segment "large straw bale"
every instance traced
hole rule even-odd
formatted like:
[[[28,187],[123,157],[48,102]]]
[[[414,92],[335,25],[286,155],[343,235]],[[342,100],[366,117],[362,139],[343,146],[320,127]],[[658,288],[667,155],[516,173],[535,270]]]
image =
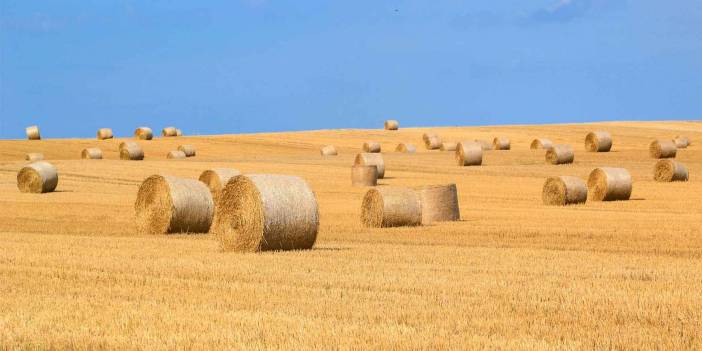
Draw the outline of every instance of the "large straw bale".
[[[661,182],[684,181],[688,181],[689,177],[688,171],[687,167],[683,164],[677,161],[669,159],[664,159],[657,162],[654,167],[654,180]]]
[[[460,214],[456,184],[449,184],[447,185],[435,185],[423,186],[415,188],[420,198],[422,218],[422,224],[428,224],[433,222],[448,221],[458,221],[460,218]]]
[[[192,145],[180,145],[179,147],[178,145],[178,150],[183,152],[186,156],[187,157],[192,157],[196,156],[196,150],[194,146]]]
[[[97,139],[100,140],[112,139],[113,137],[113,133],[111,129],[109,128],[100,128],[97,132]]]
[[[26,153],[25,160],[28,161],[33,162],[40,161],[44,160],[44,155],[41,153],[28,153],[27,155]]]
[[[543,186],[542,198],[544,204],[562,206],[570,204],[584,203],[587,199],[588,190],[586,182],[578,177],[568,176],[559,176],[557,177],[548,177]]]
[[[45,161],[38,161],[25,166],[17,173],[17,185],[20,191],[24,193],[43,193],[52,192],[56,189],[58,182],[58,173],[56,167]]]
[[[215,169],[206,170],[199,175],[199,180],[207,186],[211,193],[216,205],[224,187],[230,179],[241,174],[240,170],[228,168],[213,168]]]
[[[173,150],[168,153],[167,156],[168,159],[183,159],[187,158],[186,153],[180,150]]]
[[[464,141],[458,143],[455,155],[456,160],[459,166],[478,166],[482,164],[483,149],[480,144],[472,141]]]
[[[493,150],[493,144],[485,140],[481,140],[477,139],[474,141],[479,144],[481,146],[482,150]]]
[[[603,131],[595,131],[587,134],[585,140],[585,150],[592,152],[610,152],[612,145],[612,138],[609,132]]]
[[[367,153],[380,153],[381,151],[381,147],[380,143],[372,141],[368,141],[363,144],[363,151]]]
[[[337,149],[332,145],[328,145],[321,148],[320,153],[323,156],[334,156],[338,155]]]
[[[666,158],[675,158],[677,152],[677,148],[674,141],[670,140],[655,140],[650,143],[649,148],[649,155],[653,158],[659,159]]]
[[[355,157],[354,165],[374,165],[377,167],[378,175],[378,179],[383,179],[385,174],[385,169],[384,160],[382,154],[372,153],[360,153]]]
[[[622,168],[601,167],[593,170],[590,174],[588,180],[588,193],[590,200],[601,201],[629,200],[632,190],[632,178],[630,174],[626,169]]]
[[[442,151],[455,151],[457,147],[457,143],[455,142],[442,142],[440,149]]]
[[[153,136],[153,132],[151,128],[142,126],[137,128],[134,133],[134,137],[137,139],[144,140],[152,140]]]
[[[495,137],[493,140],[493,148],[496,150],[510,150],[511,148],[511,144],[509,139],[505,138]]]
[[[688,137],[684,136],[676,136],[674,140],[673,140],[675,143],[677,148],[686,148],[690,145],[690,141]]]
[[[398,130],[399,128],[399,122],[396,120],[387,120],[384,122],[384,126],[385,130]]]
[[[353,165],[351,174],[352,186],[376,186],[378,177],[377,166],[373,165]]]
[[[399,144],[398,144],[395,150],[396,152],[411,153],[416,153],[416,146],[412,144],[408,143],[401,143]]]
[[[97,148],[86,148],[82,150],[81,155],[82,159],[101,159],[103,158],[103,154],[101,149]]]
[[[177,129],[174,127],[166,127],[162,129],[162,136],[165,137],[173,137],[177,136]]]
[[[138,143],[132,142],[126,142],[121,144],[120,145],[120,159],[125,160],[144,160],[144,151]]]
[[[442,140],[441,139],[437,134],[431,133],[427,133],[423,134],[423,139],[426,149],[431,150],[435,150],[440,148],[442,144]]]
[[[530,149],[550,149],[553,145],[552,141],[548,139],[541,138],[537,138],[532,141],[530,145]]]
[[[401,187],[381,187],[371,189],[365,194],[362,204],[361,222],[367,227],[387,227],[410,226],[417,226],[421,224],[422,220],[422,211],[420,199],[418,193],[413,189]]]
[[[40,134],[39,127],[35,125],[31,126],[30,126],[25,129],[27,138],[30,140],[41,140],[41,136]]]
[[[574,152],[573,148],[569,145],[551,145],[553,146],[546,151],[545,158],[546,162],[554,165],[563,164],[568,164],[573,163],[574,159]]]

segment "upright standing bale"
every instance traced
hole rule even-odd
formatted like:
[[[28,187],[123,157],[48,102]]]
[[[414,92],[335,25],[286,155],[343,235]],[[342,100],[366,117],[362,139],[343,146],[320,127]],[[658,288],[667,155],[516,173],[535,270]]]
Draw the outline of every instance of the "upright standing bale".
[[[43,193],[52,192],[56,189],[58,182],[58,173],[56,168],[50,163],[43,161],[39,161],[27,165],[21,169],[17,175],[17,185],[20,191],[24,193]]]
[[[311,249],[316,241],[319,224],[319,218],[317,200],[309,186],[301,177],[282,175],[254,174],[238,176],[229,181],[225,187],[217,211],[217,222],[213,228],[223,250],[228,251],[251,252],[277,250]]]
[[[410,226],[417,226],[421,224],[422,220],[422,212],[420,200],[416,191],[410,188],[398,187],[383,187],[369,190],[364,197],[362,204],[361,222],[367,227],[387,227]]]
[[[368,141],[370,142],[365,142],[363,145],[363,151],[369,153],[380,153],[381,151],[381,146],[378,142]]]
[[[551,148],[547,149],[545,157],[546,162],[554,165],[563,164],[568,164],[573,163],[574,159],[574,152],[573,148],[569,145],[553,145]]]
[[[689,138],[688,138],[685,136],[676,136],[674,140],[673,140],[675,143],[677,148],[686,148],[688,147],[690,143]]]
[[[542,198],[544,204],[562,206],[570,204],[584,203],[587,199],[588,189],[585,181],[577,177],[569,176],[559,176],[557,177],[549,177],[543,185]]]
[[[585,150],[592,152],[610,152],[612,145],[612,137],[608,132],[604,131],[595,131],[587,134],[585,140]]]
[[[649,146],[649,153],[652,158],[660,159],[665,158],[675,158],[677,152],[677,148],[674,142],[670,140],[653,140]]]
[[[28,140],[41,140],[41,137],[40,132],[38,126],[34,125],[30,126],[25,129]]]
[[[179,150],[173,150],[168,153],[167,156],[168,159],[184,159],[187,157],[186,155],[183,151]]]
[[[27,161],[34,162],[44,160],[44,155],[41,153],[28,153],[27,155],[26,153],[25,160]]]
[[[177,136],[177,129],[174,127],[166,127],[162,129],[162,136],[165,137],[173,137]]]
[[[373,153],[360,153],[355,157],[354,165],[373,165],[377,167],[378,179],[383,179],[385,174],[385,169],[384,160],[381,154]]]
[[[509,139],[497,137],[493,139],[493,149],[498,150],[510,150],[511,148],[511,144]]]
[[[482,164],[483,149],[480,144],[470,141],[464,141],[458,143],[456,150],[455,155],[456,160],[459,166],[478,166]]]
[[[97,132],[97,139],[100,140],[112,139],[113,137],[113,133],[111,129],[109,128],[100,128]]]
[[[179,137],[183,135],[183,133],[181,129],[176,129],[176,134],[175,136]]]
[[[153,136],[153,132],[151,128],[142,126],[137,128],[134,133],[134,137],[137,139],[144,140],[152,140]]]
[[[411,153],[416,153],[416,146],[412,144],[408,143],[401,143],[399,144],[398,144],[395,150],[396,152]]]
[[[689,176],[688,171],[685,165],[681,163],[674,160],[664,159],[659,161],[655,164],[654,171],[654,180],[661,182],[684,181],[688,181]]]
[[[207,186],[211,193],[216,206],[221,196],[224,187],[230,179],[241,174],[239,170],[235,169],[225,168],[214,168],[216,169],[205,170],[199,177],[199,181],[203,182]]]
[[[321,148],[320,153],[323,156],[334,156],[338,155],[337,149],[332,145],[328,145]]]
[[[591,200],[599,201],[629,200],[632,190],[632,179],[630,174],[625,168],[617,168],[604,167],[594,169],[590,174],[588,180],[589,195]]]
[[[479,144],[481,146],[482,150],[493,150],[493,145],[487,141],[483,140],[476,139],[475,142]]]
[[[144,151],[138,143],[132,142],[127,142],[120,144],[120,150],[119,148],[120,156],[121,160],[144,160]]]
[[[550,149],[553,145],[554,144],[550,141],[552,140],[541,138],[537,138],[532,141],[530,145],[530,149]]]
[[[186,157],[192,157],[196,156],[196,151],[194,146],[192,145],[180,145],[179,147],[178,145],[178,150],[183,152],[184,153]]]
[[[82,159],[101,159],[103,158],[103,154],[100,148],[87,148],[82,150],[81,155]]]
[[[135,207],[137,228],[140,233],[149,234],[188,233],[207,233],[210,227],[214,210],[214,203],[209,189],[200,181],[169,176],[152,175],[143,182],[138,191]]]
[[[377,184],[378,175],[377,166],[373,165],[353,165],[351,175],[352,186],[376,186]]]
[[[433,222],[446,221],[456,221],[460,219],[460,214],[456,184],[449,184],[447,185],[432,185],[419,187],[415,188],[420,198],[422,218],[422,224],[428,224]]]
[[[442,142],[440,149],[442,151],[455,151],[457,147],[457,143],[455,142]]]
[[[387,120],[384,122],[384,126],[385,130],[398,130],[399,126],[399,122],[396,120]]]
[[[436,134],[432,133],[426,133],[424,134],[423,135],[423,139],[426,149],[431,150],[435,150],[440,148],[442,144],[441,138]]]

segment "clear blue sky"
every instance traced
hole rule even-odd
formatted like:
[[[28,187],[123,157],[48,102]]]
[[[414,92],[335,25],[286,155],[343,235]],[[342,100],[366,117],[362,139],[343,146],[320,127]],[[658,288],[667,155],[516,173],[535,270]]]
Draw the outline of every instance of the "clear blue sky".
[[[615,0],[338,1],[314,0],[147,1],[71,0],[58,1],[0,0],[0,138],[24,138],[24,126],[39,124],[45,137],[89,137],[100,127],[112,127],[117,135],[130,135],[135,127],[146,124],[157,130],[172,123],[188,134],[228,133],[312,129],[381,127],[385,118],[397,118],[405,126],[571,122],[606,120],[697,119],[702,118],[702,0]]]

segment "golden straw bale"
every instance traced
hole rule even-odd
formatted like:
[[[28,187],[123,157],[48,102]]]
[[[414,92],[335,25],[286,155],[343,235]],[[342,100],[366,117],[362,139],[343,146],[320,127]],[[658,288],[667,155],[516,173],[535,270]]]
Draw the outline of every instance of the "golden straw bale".
[[[537,138],[532,141],[530,145],[530,149],[550,149],[553,145],[554,144],[550,141],[552,140],[541,138]]]
[[[187,158],[186,154],[182,151],[178,150],[173,150],[168,153],[167,156],[168,159],[183,159]]]
[[[352,186],[376,186],[378,177],[377,166],[373,165],[353,165],[351,174]]]
[[[134,133],[134,137],[137,139],[144,140],[152,140],[153,136],[153,132],[151,128],[142,126],[137,128]]]
[[[432,133],[426,133],[424,134],[423,135],[423,139],[426,149],[431,150],[441,149],[440,148],[442,144],[441,138],[436,134]]]
[[[459,166],[478,166],[482,164],[483,149],[480,144],[472,141],[464,141],[458,143],[456,150],[455,155],[456,160]]]
[[[661,182],[684,181],[688,181],[689,177],[688,171],[687,167],[683,164],[677,161],[669,159],[664,159],[657,162],[654,167],[654,180]]]
[[[398,130],[399,126],[399,122],[396,120],[387,120],[384,122],[384,126],[385,130]]]
[[[674,141],[670,140],[655,140],[650,143],[649,148],[649,155],[653,158],[659,159],[666,158],[675,158],[677,152],[677,148]]]
[[[180,145],[179,147],[178,145],[178,150],[183,152],[184,153],[186,157],[192,157],[196,156],[196,151],[194,146],[192,145]]]
[[[476,139],[475,142],[479,144],[481,146],[482,150],[493,150],[493,145],[487,141],[483,140],[480,140]]]
[[[199,177],[199,181],[203,182],[207,186],[211,193],[215,204],[217,204],[220,197],[222,191],[224,187],[230,179],[241,174],[239,170],[235,169],[225,168],[213,168],[215,169],[205,170]]]
[[[100,140],[112,139],[113,137],[113,133],[111,129],[109,128],[100,128],[97,132],[97,139]]]
[[[56,167],[45,161],[38,161],[25,166],[17,173],[17,185],[20,191],[24,193],[43,193],[52,192],[56,189],[58,182],[58,173]]]
[[[131,141],[124,141],[126,142],[121,142],[118,147],[118,150],[121,151],[122,149],[129,148],[136,148],[141,149],[141,147],[139,143]]]
[[[363,151],[367,153],[380,153],[381,151],[381,146],[378,142],[368,141],[363,144]]]
[[[183,133],[181,129],[176,129],[176,134],[175,136],[179,137],[183,135]]]
[[[675,143],[677,148],[686,148],[690,145],[690,141],[688,137],[684,136],[676,136],[674,140]]]
[[[456,221],[460,220],[460,213],[458,201],[457,189],[455,184],[450,184],[446,185],[431,185],[414,188],[419,196],[421,205],[421,210],[422,224],[428,224],[433,222],[448,221]]]
[[[25,129],[28,140],[41,140],[41,136],[40,134],[39,127],[35,125],[31,126],[30,126]]]
[[[371,189],[365,194],[362,204],[361,222],[367,227],[386,227],[409,226],[417,226],[421,224],[422,220],[422,210],[419,196],[415,190],[409,188],[399,187],[380,187]]]
[[[457,147],[457,143],[455,142],[442,142],[440,149],[442,151],[455,151]]]
[[[603,131],[595,131],[587,134],[585,140],[585,150],[592,152],[610,152],[612,145],[612,138],[609,132]]]
[[[177,129],[174,127],[166,127],[162,129],[162,136],[165,137],[173,137],[177,136]]]
[[[338,155],[337,149],[332,145],[328,145],[321,148],[320,153],[323,156],[334,156]]]
[[[82,150],[81,155],[82,159],[101,159],[103,158],[103,154],[100,148],[87,148]]]
[[[556,177],[549,177],[543,185],[542,198],[544,204],[561,206],[586,202],[587,198],[588,189],[585,181],[577,177],[569,176],[560,176]]]
[[[360,153],[355,157],[354,165],[374,165],[377,167],[378,175],[378,179],[383,179],[385,174],[385,169],[384,160],[382,154],[372,153]]]
[[[573,163],[574,159],[574,152],[573,148],[569,145],[553,145],[551,148],[547,149],[545,157],[546,162],[554,165],[563,164],[568,164]]]
[[[509,139],[497,137],[493,139],[493,149],[498,150],[510,150],[511,148],[511,144]]]
[[[412,144],[408,143],[401,143],[399,144],[398,144],[395,150],[396,152],[411,153],[416,153],[416,146]]]
[[[144,160],[144,151],[138,143],[132,142],[125,142],[124,145],[120,144],[120,159],[125,160]]]
[[[590,200],[601,201],[629,200],[632,190],[632,178],[629,172],[623,168],[600,167],[593,170],[590,174],[588,180],[588,193]]]
[[[26,153],[25,160],[27,161],[34,162],[44,160],[44,155],[41,153],[28,153],[27,155]]]

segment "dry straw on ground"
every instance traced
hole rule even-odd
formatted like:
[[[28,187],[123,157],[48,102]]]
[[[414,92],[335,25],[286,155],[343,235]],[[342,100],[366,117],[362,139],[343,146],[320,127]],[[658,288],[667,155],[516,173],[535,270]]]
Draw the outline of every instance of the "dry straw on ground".
[[[177,136],[177,129],[174,127],[166,127],[162,129],[162,136],[165,137],[173,137]]]
[[[377,167],[374,165],[353,165],[352,167],[351,176],[352,186],[376,186],[378,177]]]
[[[460,220],[460,214],[456,184],[449,184],[447,185],[435,185],[423,186],[415,188],[420,200],[421,206],[421,219],[422,224],[428,224],[433,222],[450,221],[456,221]]]
[[[496,137],[493,140],[493,148],[496,150],[510,150],[511,146],[510,140],[506,138],[502,138]]]
[[[432,133],[424,133],[423,136],[423,141],[427,150],[435,150],[440,148],[442,144],[441,138],[436,134]]]
[[[371,141],[369,141],[364,143],[362,148],[364,152],[371,153],[380,153],[381,151],[381,147],[380,143]]]
[[[396,152],[409,153],[416,153],[416,146],[412,144],[408,143],[401,143],[399,144],[398,144],[395,150]]]
[[[655,140],[650,143],[649,148],[649,155],[653,158],[659,159],[666,158],[675,158],[677,152],[677,148],[674,141],[670,140]]]
[[[457,143],[455,142],[442,142],[440,149],[442,151],[455,151],[457,147]]]
[[[359,153],[355,158],[354,165],[373,165],[377,167],[378,175],[378,179],[383,179],[385,175],[385,167],[384,160],[382,154],[372,153]]]
[[[178,150],[183,152],[184,153],[186,157],[192,157],[196,156],[196,150],[194,146],[192,145],[180,145],[179,147],[178,145]]]
[[[493,144],[485,140],[481,140],[477,139],[474,141],[479,144],[481,146],[482,150],[493,150]]]
[[[203,182],[207,186],[211,193],[216,205],[224,187],[230,179],[241,174],[239,170],[235,169],[225,168],[213,168],[215,169],[205,170],[199,177],[199,181]]]
[[[363,199],[361,211],[361,221],[367,227],[373,227],[377,228],[382,227],[417,226],[421,224],[422,220],[422,215],[421,204],[419,196],[415,190],[409,188],[399,187],[381,187],[368,190]]]
[[[568,164],[573,163],[574,159],[574,152],[573,148],[569,145],[553,145],[551,148],[547,149],[545,157],[546,162],[554,165],[563,164]]]
[[[153,132],[151,128],[142,126],[137,128],[134,133],[134,137],[137,139],[144,140],[152,140],[153,136]]]
[[[17,173],[17,185],[20,191],[24,193],[43,193],[52,192],[56,189],[58,182],[58,173],[56,167],[45,161],[38,161],[25,166]]]
[[[103,158],[103,154],[101,149],[97,148],[87,148],[82,150],[81,154],[81,158],[84,159],[101,159]]]
[[[584,203],[587,199],[588,190],[587,185],[581,178],[570,176],[560,176],[556,177],[548,177],[543,186],[542,197],[543,203],[547,205],[553,205],[562,206],[570,204]]]
[[[537,138],[532,141],[530,145],[530,149],[550,149],[553,145],[552,141],[548,139],[541,138]]]
[[[178,150],[173,150],[168,153],[166,157],[168,158],[166,159],[183,159],[187,158],[186,154],[182,151]]]
[[[30,126],[25,129],[28,140],[40,140],[41,138],[40,132],[38,126],[34,125],[35,126]]]
[[[622,168],[601,167],[593,170],[590,174],[588,180],[588,193],[590,200],[599,201],[629,200],[632,190],[632,178],[630,174],[626,169]]]
[[[113,133],[111,129],[109,128],[100,128],[97,132],[97,139],[100,140],[112,139],[113,137]]]
[[[609,132],[603,131],[595,131],[587,134],[585,140],[585,150],[592,152],[610,152],[612,145],[612,138]]]
[[[387,120],[384,122],[384,126],[385,130],[398,130],[399,128],[399,122],[396,120]]]
[[[41,153],[28,153],[27,155],[26,153],[25,159],[26,161],[33,162],[44,160],[44,155]]]
[[[120,150],[119,148],[120,155],[120,159],[125,160],[144,160],[144,151],[138,143],[132,142],[127,142],[120,144]]]
[[[675,143],[677,148],[687,148],[690,144],[689,138],[685,136],[676,136],[674,140],[673,140]]]
[[[664,159],[657,162],[654,167],[654,180],[661,182],[684,181],[688,181],[689,177],[688,171],[687,167],[683,164],[677,161],[669,159]]]
[[[220,247],[225,251],[251,252],[277,250],[311,249],[316,241],[319,225],[318,205],[315,195],[305,180],[296,176],[260,174],[238,176],[229,181],[225,187],[217,210],[216,223],[213,229],[220,242]]]
[[[472,141],[462,141],[464,142],[459,142],[455,153],[455,157],[457,162],[459,166],[478,166],[482,164],[483,149],[480,144]]]
[[[327,145],[323,147],[322,147],[320,151],[320,154],[323,156],[334,156],[338,155],[337,149],[332,145]]]

